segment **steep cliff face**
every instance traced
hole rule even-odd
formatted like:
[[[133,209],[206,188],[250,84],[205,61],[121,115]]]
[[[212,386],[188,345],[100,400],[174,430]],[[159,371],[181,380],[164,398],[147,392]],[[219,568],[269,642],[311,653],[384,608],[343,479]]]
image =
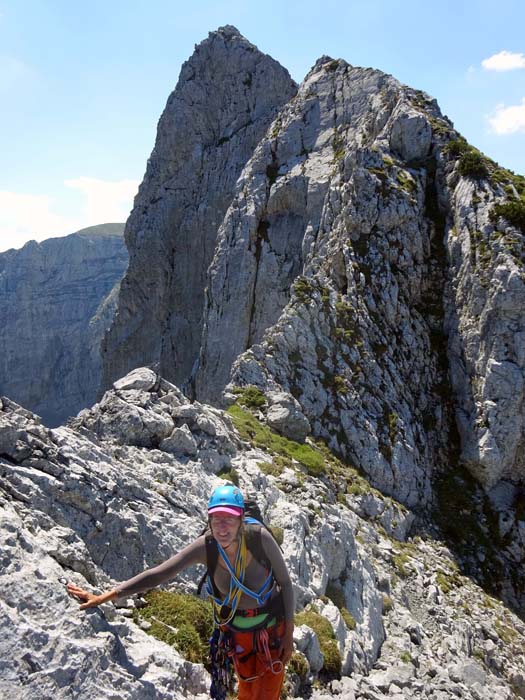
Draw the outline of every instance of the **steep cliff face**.
[[[429,501],[432,470],[445,458],[449,426],[439,393],[443,382],[442,343],[438,342],[442,315],[439,299],[444,278],[443,263],[434,258],[435,241],[444,235],[429,210],[436,197],[433,175],[425,168],[410,165],[429,156],[432,145],[431,117],[440,118],[438,107],[431,104],[427,114],[414,110],[415,93],[379,71],[352,68],[344,62],[323,58],[316,65],[301,86],[297,96],[283,109],[238,181],[238,191],[221,230],[210,278],[200,365],[196,385],[198,396],[217,403],[233,363],[248,346],[252,349],[235,364],[233,382],[242,385],[250,382],[266,390],[284,390],[297,398],[316,436],[325,438],[332,448],[362,468],[377,487],[412,506]]]
[[[488,491],[501,481],[525,482],[525,231],[512,225],[500,214],[510,202],[525,202],[525,179],[511,174],[487,159],[481,159],[480,172],[461,178],[462,162],[471,151],[464,142],[459,141],[455,158],[448,153],[444,174],[450,211],[446,240],[450,278],[446,293],[446,328],[449,339],[449,356],[451,376],[456,395],[456,415],[462,443],[462,460]]]
[[[498,214],[497,202],[517,200],[524,189],[523,179],[505,171],[470,148],[440,113],[435,101],[376,71],[352,68],[342,61],[320,60],[301,86],[296,97],[280,113],[240,177],[236,194],[219,233],[217,250],[210,271],[200,363],[196,381],[197,396],[217,403],[235,360],[247,347],[252,349],[234,365],[233,383],[291,392],[300,402],[315,434],[328,440],[334,449],[360,465],[378,487],[411,505],[424,503],[430,492],[429,477],[449,460],[450,430],[459,429],[461,459],[488,490],[502,479],[521,482],[524,474],[523,343],[524,307],[523,234]],[[449,364],[455,400],[447,390]]]
[[[171,94],[159,123],[156,143],[126,229],[126,239],[130,254],[130,264],[121,288],[116,319],[105,340],[103,387],[139,364],[157,364],[166,377],[182,385],[188,381],[200,349],[206,271],[213,256],[218,228],[231,201],[239,175],[280,107],[296,93],[296,87],[286,70],[247,41],[232,27],[222,27],[197,47],[194,54],[184,65],[175,91]]]
[[[114,311],[116,291],[108,298],[126,268],[127,254],[123,239],[123,224],[105,224],[82,230],[65,238],[50,239],[41,243],[30,242],[21,249],[8,251],[0,255],[0,392],[23,404],[41,416],[48,425],[54,426],[95,401],[101,375],[100,344],[105,330],[109,325]]]

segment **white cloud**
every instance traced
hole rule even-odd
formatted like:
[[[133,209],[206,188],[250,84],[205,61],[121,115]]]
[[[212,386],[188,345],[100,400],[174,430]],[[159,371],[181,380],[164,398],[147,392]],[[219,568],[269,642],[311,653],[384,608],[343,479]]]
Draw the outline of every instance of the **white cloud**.
[[[6,191],[0,191],[0,250],[20,247],[29,240],[41,241],[47,238],[65,235],[78,229],[80,221],[76,221],[59,215],[52,211],[54,201],[47,195],[36,195]]]
[[[82,193],[85,197],[85,203],[83,213],[85,220],[90,222],[86,225],[91,225],[100,223],[126,221],[130,212],[135,194],[137,193],[139,182],[134,180],[108,181],[87,177],[80,177],[75,179],[65,180],[65,185]]]
[[[489,117],[489,123],[493,132],[501,135],[519,132],[525,132],[525,98],[522,98],[522,104],[507,107],[503,104],[497,106],[493,115]]]
[[[126,221],[133,203],[133,198],[137,191],[139,182],[134,180],[107,181],[94,178],[81,177],[65,181],[66,188],[77,190],[82,196],[78,214],[73,217],[57,213],[57,199],[46,195],[38,195],[8,191],[0,191],[0,251],[23,246],[29,240],[41,241],[51,237],[64,236],[86,227],[102,223]],[[65,188],[64,200],[71,196]]]
[[[485,70],[499,71],[500,72],[513,70],[523,68],[525,68],[525,55],[522,53],[514,53],[504,50],[499,53],[492,56],[482,61],[482,65]]]

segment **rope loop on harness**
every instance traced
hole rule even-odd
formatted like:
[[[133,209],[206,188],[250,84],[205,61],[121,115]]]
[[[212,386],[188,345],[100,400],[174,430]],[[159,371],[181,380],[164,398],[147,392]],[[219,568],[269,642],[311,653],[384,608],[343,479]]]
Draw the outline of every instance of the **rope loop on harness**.
[[[273,586],[273,574],[271,569],[266,579],[261,587],[258,591],[254,591],[245,586],[242,581],[237,579],[236,574],[222,547],[217,543],[219,552],[230,574],[232,581],[247,595],[254,599],[260,607],[264,606],[271,594]]]
[[[247,549],[244,533],[242,533],[235,561],[234,567],[228,562],[233,572],[231,576],[229,590],[223,601],[214,595],[213,582],[209,574],[206,583],[206,591],[211,600],[213,609],[214,621],[216,625],[226,624],[232,620],[235,615],[243,590],[237,585],[243,581],[246,569]],[[226,555],[217,542],[221,556],[227,559]]]
[[[233,652],[232,647],[231,634],[226,630],[216,627],[209,641],[210,645],[211,678],[210,695],[213,700],[226,700],[228,694],[231,690],[233,686],[233,669],[231,661],[231,657]]]

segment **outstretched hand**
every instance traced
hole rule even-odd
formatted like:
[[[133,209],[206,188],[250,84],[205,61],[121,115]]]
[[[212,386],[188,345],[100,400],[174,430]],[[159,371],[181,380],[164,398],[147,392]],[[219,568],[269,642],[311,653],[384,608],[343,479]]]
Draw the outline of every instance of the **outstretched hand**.
[[[88,608],[95,607],[118,596],[115,591],[111,591],[98,595],[89,592],[72,583],[68,583],[65,588],[69,594],[81,601],[85,601],[80,606],[80,611]]]

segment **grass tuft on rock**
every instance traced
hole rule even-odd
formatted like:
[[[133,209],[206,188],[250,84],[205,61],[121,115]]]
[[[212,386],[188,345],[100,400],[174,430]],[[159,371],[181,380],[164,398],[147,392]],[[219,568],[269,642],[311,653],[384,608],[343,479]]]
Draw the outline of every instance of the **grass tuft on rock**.
[[[310,476],[319,476],[325,472],[325,462],[320,451],[307,444],[300,444],[278,434],[260,422],[250,413],[237,404],[233,404],[227,410],[240,436],[255,446],[275,454],[281,455],[296,461],[303,465]]]
[[[458,171],[462,176],[480,180],[488,177],[489,173],[484,157],[480,153],[475,150],[471,150],[461,154],[458,165]]]
[[[305,680],[309,672],[309,665],[305,655],[300,652],[294,652],[291,658],[287,668],[288,673],[297,675],[301,680]]]
[[[445,594],[449,593],[455,589],[460,588],[463,584],[463,580],[458,570],[449,573],[441,570],[437,572],[436,579],[439,586],[443,592]]]
[[[389,612],[393,609],[393,601],[391,597],[386,594],[382,595],[383,608],[382,612],[383,614],[387,614]]]
[[[335,636],[334,631],[329,621],[312,608],[310,607],[295,616],[295,624],[298,626],[305,625],[311,628],[317,636],[324,659],[324,663],[320,673],[328,678],[338,678],[341,674],[342,659]]]
[[[495,204],[490,213],[490,217],[492,221],[496,221],[500,217],[504,218],[513,226],[519,229],[525,233],[525,200],[515,200],[499,204]]]
[[[266,398],[263,392],[257,387],[253,385],[249,385],[244,387],[234,387],[233,392],[237,397],[237,403],[251,409],[255,409],[262,408],[266,402]]]
[[[149,593],[145,596],[147,603],[146,607],[133,611],[134,621],[138,623],[141,618],[152,624],[147,633],[177,648],[181,655],[190,662],[208,664],[209,660],[209,645],[208,641],[213,631],[213,617],[211,607],[208,603],[193,595],[157,590]]]
[[[337,585],[333,583],[328,583],[326,590],[326,595],[321,598],[327,600],[329,600],[337,607],[348,629],[354,630],[356,628],[357,624],[355,619],[348,609],[347,610],[343,590]]]
[[[230,482],[239,487],[239,476],[237,472],[234,467],[223,467],[216,475],[220,477],[225,481]]]
[[[257,465],[262,472],[267,475],[271,476],[278,477],[282,474],[284,467],[272,461],[273,462],[258,462]]]

